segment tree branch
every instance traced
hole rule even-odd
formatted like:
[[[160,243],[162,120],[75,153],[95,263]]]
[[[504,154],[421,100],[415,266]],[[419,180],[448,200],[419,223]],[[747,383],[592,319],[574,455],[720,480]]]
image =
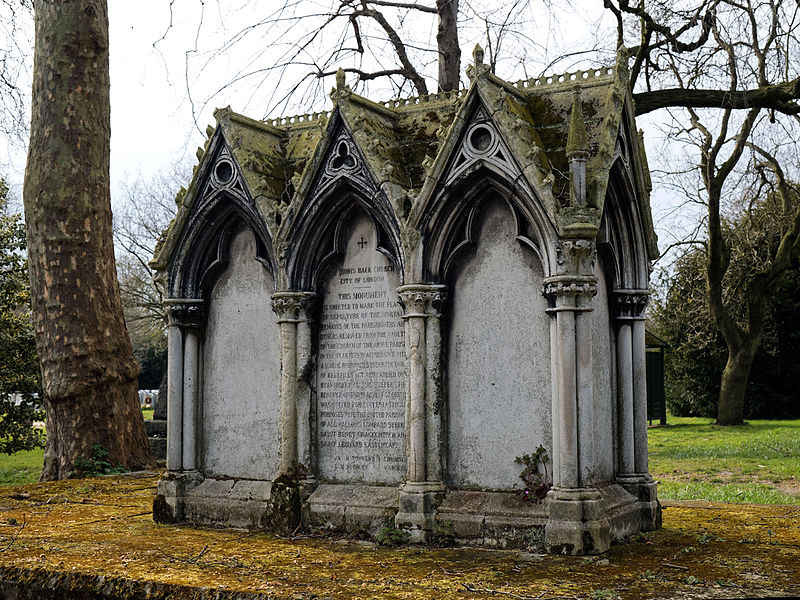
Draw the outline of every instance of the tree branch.
[[[796,102],[800,97],[800,77],[785,83],[734,92],[728,90],[692,89],[672,88],[633,94],[637,116],[668,107],[713,108],[743,110],[754,108],[765,108],[793,116],[800,115],[800,106]]]

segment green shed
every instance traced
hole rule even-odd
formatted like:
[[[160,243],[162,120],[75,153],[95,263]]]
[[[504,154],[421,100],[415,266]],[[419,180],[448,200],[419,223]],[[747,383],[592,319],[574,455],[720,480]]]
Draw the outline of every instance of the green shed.
[[[658,420],[661,425],[666,425],[666,405],[664,379],[664,351],[668,344],[648,329],[645,333],[646,354],[647,413],[648,421],[651,426],[654,420]]]

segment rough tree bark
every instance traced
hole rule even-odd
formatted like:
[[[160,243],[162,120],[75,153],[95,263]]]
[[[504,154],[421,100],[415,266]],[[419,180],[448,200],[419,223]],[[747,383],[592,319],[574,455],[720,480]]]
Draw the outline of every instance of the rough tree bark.
[[[91,456],[93,444],[109,449],[108,461],[134,469],[153,465],[136,395],[137,367],[124,323],[114,264],[110,202],[110,125],[108,17],[106,0],[36,0],[31,136],[24,186],[24,197],[32,303],[38,352],[41,364],[48,435],[41,481],[68,477],[77,458]]]
[[[457,90],[460,84],[460,52],[457,23],[459,4],[458,0],[437,0],[438,25],[437,34],[437,44],[439,53],[438,90],[442,92]]]

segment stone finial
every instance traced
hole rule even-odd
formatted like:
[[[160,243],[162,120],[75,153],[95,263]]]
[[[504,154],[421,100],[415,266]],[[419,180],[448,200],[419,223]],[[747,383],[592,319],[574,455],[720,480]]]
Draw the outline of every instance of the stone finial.
[[[572,105],[566,147],[566,153],[567,159],[577,155],[588,155],[588,141],[581,99],[581,93],[580,86],[576,84]]]
[[[475,66],[479,66],[483,65],[484,55],[484,50],[480,44],[476,44],[473,51],[473,57]]]
[[[352,90],[346,84],[346,79],[344,70],[340,68],[336,71],[335,79],[336,85],[332,90],[330,96],[334,101],[334,102],[345,101],[350,97]]]
[[[466,72],[471,81],[472,80],[479,76],[483,75],[490,71],[490,66],[485,64],[484,63],[484,49],[477,43],[473,51],[473,58],[474,60],[473,64],[468,66]]]
[[[576,85],[572,106],[565,152],[569,162],[570,178],[570,207],[584,207],[587,203],[587,160],[589,156],[588,142],[580,94],[580,87]]]

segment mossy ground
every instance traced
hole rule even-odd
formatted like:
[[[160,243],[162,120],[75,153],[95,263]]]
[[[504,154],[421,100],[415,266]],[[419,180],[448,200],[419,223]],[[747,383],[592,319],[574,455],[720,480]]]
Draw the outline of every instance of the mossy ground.
[[[157,474],[97,478],[3,488],[0,497],[0,566],[132,579],[230,590],[259,591],[277,598],[422,598],[455,599],[500,597],[515,598],[590,598],[727,597],[800,593],[800,506],[767,506],[706,503],[672,503],[664,510],[664,528],[615,546],[601,557],[558,557],[473,549],[437,549],[424,547],[384,548],[360,542],[315,538],[283,539],[264,533],[154,524],[151,513]]]

